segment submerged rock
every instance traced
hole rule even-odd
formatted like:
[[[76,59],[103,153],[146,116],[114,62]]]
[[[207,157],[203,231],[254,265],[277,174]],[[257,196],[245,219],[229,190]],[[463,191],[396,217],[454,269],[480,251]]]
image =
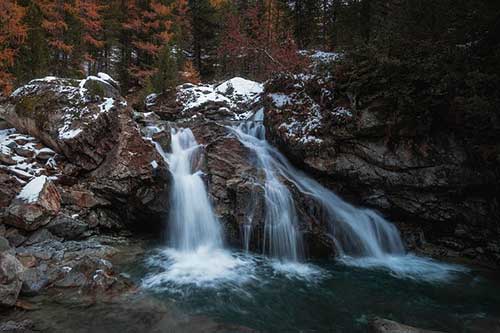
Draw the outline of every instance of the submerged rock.
[[[34,325],[33,321],[29,320],[24,320],[19,322],[15,321],[9,321],[0,323],[0,332],[19,333],[28,333],[35,332],[33,329]]]
[[[401,324],[397,322],[385,319],[376,318],[369,322],[370,332],[375,333],[442,333],[444,332],[430,330],[422,329]]]

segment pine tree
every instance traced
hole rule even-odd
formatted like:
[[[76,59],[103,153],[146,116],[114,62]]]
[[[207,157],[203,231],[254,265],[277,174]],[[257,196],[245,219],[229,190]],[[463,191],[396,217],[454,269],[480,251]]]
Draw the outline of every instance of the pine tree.
[[[165,45],[160,54],[159,57],[154,74],[152,76],[151,81],[154,91],[162,93],[172,88],[177,84],[178,80],[178,69],[177,62],[175,57],[172,53],[172,49],[169,45]]]
[[[212,1],[208,0],[190,0],[189,4],[190,22],[192,30],[193,41],[192,46],[194,63],[200,73],[205,76],[213,75],[213,62],[215,61],[221,20],[218,16],[217,8],[212,5]],[[221,5],[222,3],[216,2],[215,5]]]
[[[44,29],[42,28],[43,14],[37,4],[33,1],[28,1],[25,8],[26,14],[23,21],[27,29],[27,37],[25,42],[20,49],[18,58],[17,58],[15,67],[16,79],[17,83],[24,83],[35,77],[41,77],[46,75],[50,72],[49,65],[49,47],[46,40],[46,35]]]
[[[51,62],[50,66],[54,73],[54,74],[63,75],[68,74],[69,68],[71,68],[71,57],[74,47],[69,41],[70,40],[68,20],[72,12],[74,12],[73,3],[68,3],[61,0],[32,0],[35,2],[42,13],[43,17],[41,25],[44,30],[51,53]]]
[[[124,56],[130,59],[129,69],[130,76],[141,86],[145,86],[149,78],[154,74],[155,70],[154,65],[158,59],[163,48],[172,38],[171,26],[172,24],[171,16],[173,5],[167,5],[160,1],[146,1],[140,2],[136,0],[127,4],[126,11],[130,14],[130,18],[123,26],[126,32],[130,33],[130,38],[124,39],[128,45],[124,46],[130,51],[130,55]]]

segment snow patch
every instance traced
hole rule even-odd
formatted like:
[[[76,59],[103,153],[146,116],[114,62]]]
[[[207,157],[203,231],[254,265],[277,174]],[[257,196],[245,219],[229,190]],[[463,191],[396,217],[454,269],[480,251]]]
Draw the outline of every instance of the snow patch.
[[[105,99],[104,103],[100,104],[100,111],[102,112],[106,112],[110,111],[113,108],[115,100],[112,98],[105,98]]]
[[[262,93],[264,89],[262,84],[254,81],[249,80],[239,77],[235,77],[221,84],[215,88],[215,91],[226,96],[230,97],[237,98],[247,101],[253,99],[257,95]]]
[[[46,176],[40,176],[33,179],[29,182],[29,183],[25,185],[17,197],[17,198],[26,202],[27,203],[32,203],[37,201],[41,192],[46,184],[47,178]]]
[[[272,99],[274,105],[279,108],[284,106],[286,105],[290,105],[292,104],[292,100],[291,99],[288,95],[281,93],[272,93],[274,94],[270,94],[270,96]]]

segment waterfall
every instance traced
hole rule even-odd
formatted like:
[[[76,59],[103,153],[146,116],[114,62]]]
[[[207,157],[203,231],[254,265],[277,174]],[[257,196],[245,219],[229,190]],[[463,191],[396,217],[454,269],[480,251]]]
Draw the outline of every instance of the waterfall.
[[[153,141],[157,149],[169,166],[172,177],[171,201],[168,227],[169,231],[169,246],[158,249],[157,253],[148,258],[148,265],[155,268],[155,272],[144,279],[142,285],[148,288],[169,288],[182,285],[195,285],[199,287],[213,287],[221,283],[244,283],[251,277],[252,265],[247,260],[238,257],[224,249],[221,225],[213,210],[202,176],[201,166],[202,158],[202,146],[197,143],[191,129],[171,129],[171,153],[166,153],[159,144]]]
[[[222,240],[220,224],[213,211],[198,165],[201,157],[200,152],[200,146],[196,141],[191,129],[172,129],[171,138],[171,153],[165,155],[169,165],[173,180],[171,196],[171,202],[169,230],[170,244],[173,248],[183,251],[193,251],[201,247],[216,248],[222,248]]]
[[[276,149],[267,143],[265,136],[265,128],[263,124],[263,109],[255,114],[253,121],[246,121],[233,129],[239,140],[248,148],[255,152],[259,162],[259,167],[263,167],[266,177],[265,193],[266,205],[265,236],[265,244],[270,254],[282,258],[294,260],[299,259],[302,253],[301,240],[293,198],[284,181],[285,180],[295,185],[302,193],[311,197],[322,206],[325,211],[337,252],[341,255],[349,256],[381,258],[390,254],[400,255],[405,253],[404,247],[396,227],[372,210],[357,208],[345,202],[334,193],[292,166],[288,160]]]
[[[247,147],[251,149],[255,152],[258,159],[258,167],[262,168],[265,174],[266,179],[265,184],[265,219],[263,244],[264,252],[276,258],[293,261],[297,261],[303,257],[303,252],[301,236],[298,227],[298,220],[292,195],[287,187],[280,178],[281,174],[275,158],[271,155],[267,144],[263,138],[264,134],[264,129],[260,119],[256,119],[255,123],[251,122],[242,123],[239,127],[235,129],[241,142]],[[262,111],[256,114],[256,117],[261,117]]]

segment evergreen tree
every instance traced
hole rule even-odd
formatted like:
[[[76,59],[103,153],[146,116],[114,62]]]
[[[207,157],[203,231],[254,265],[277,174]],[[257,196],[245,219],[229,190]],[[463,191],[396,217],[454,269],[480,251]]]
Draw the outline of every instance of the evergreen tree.
[[[15,70],[17,83],[21,84],[26,82],[33,78],[45,76],[50,72],[49,65],[49,47],[46,41],[46,37],[44,29],[42,27],[43,15],[40,9],[36,3],[32,1],[28,1],[25,8],[26,14],[23,21],[27,29],[27,37],[19,51],[19,55],[16,60]]]
[[[177,60],[172,52],[172,48],[168,45],[165,45],[160,53],[154,74],[152,76],[151,81],[154,91],[162,93],[176,86],[178,79],[178,71]]]

